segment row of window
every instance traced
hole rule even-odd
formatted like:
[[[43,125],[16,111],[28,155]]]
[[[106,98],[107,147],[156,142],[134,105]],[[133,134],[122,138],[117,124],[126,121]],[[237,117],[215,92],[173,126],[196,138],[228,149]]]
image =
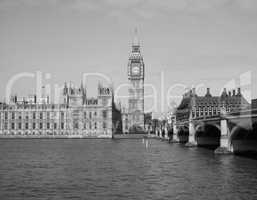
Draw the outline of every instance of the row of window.
[[[8,113],[7,111],[3,113],[4,119],[9,119],[9,118],[14,120],[15,119],[23,119],[23,118],[28,120],[31,119],[36,119],[38,115],[39,119],[43,119],[44,117],[42,116],[44,116],[48,119],[50,119],[50,114],[51,112],[45,112],[45,114],[42,112],[29,112],[31,113],[27,112],[10,112]],[[60,115],[60,116],[63,120],[64,116],[64,112],[61,112]],[[52,112],[52,117],[53,116],[57,116],[57,112]],[[1,118],[1,112],[0,114],[0,120]]]
[[[14,130],[15,129],[27,129],[25,130],[32,129],[44,129],[42,128],[51,129],[58,129],[58,124],[56,123],[51,124],[49,123],[37,123],[39,124],[34,123],[28,124],[30,123],[24,123],[22,127],[22,123],[11,123],[10,126],[11,126],[10,128]],[[83,125],[83,129],[88,129],[86,128],[93,129],[97,129],[98,127],[96,122],[94,123],[89,123],[88,126],[85,122]],[[78,129],[80,128],[79,123],[75,122],[73,124],[73,129]],[[9,123],[4,123],[4,125],[3,129],[7,130],[9,129],[8,124]],[[60,129],[64,130],[63,129],[65,128],[64,123],[60,123]],[[107,126],[106,122],[103,122],[102,126],[104,129],[108,127]]]
[[[45,119],[43,118],[50,119],[54,117],[52,116],[57,116],[57,112],[53,112],[51,116],[50,112],[46,112],[45,114],[42,112],[36,113],[38,112],[32,112],[32,115],[28,115],[30,114],[26,112],[25,115],[24,119],[28,120],[31,119],[37,119],[37,115],[39,118],[40,119]],[[18,113],[13,112],[7,113],[9,112],[4,112],[3,115],[5,120],[8,120],[9,118],[14,120],[15,119],[23,119],[22,114],[22,112],[18,112]],[[88,116],[90,120],[93,116],[96,117],[97,117],[97,112],[91,113],[93,112],[89,112]],[[102,113],[103,118],[107,118],[107,111],[103,110]],[[60,118],[63,119],[64,119],[64,112],[61,112],[60,114]],[[85,120],[87,117],[87,112],[85,112],[83,114]],[[1,112],[0,114],[0,120],[1,118]]]
[[[235,100],[235,101],[232,100],[228,102],[198,102],[197,105],[200,106],[218,106],[233,105],[238,105],[242,104],[242,102],[240,98],[239,100]]]
[[[207,116],[211,116],[220,114],[220,109],[193,109],[192,114],[193,119],[195,117]],[[178,113],[177,116],[180,119],[187,119],[188,117],[188,113]],[[226,110],[225,108],[226,112],[231,112],[231,108],[226,108]]]
[[[224,108],[238,108],[241,106],[237,105],[232,105],[230,106],[218,106],[220,107],[214,106],[199,106],[193,108],[195,109],[219,109],[223,107]]]
[[[9,132],[4,132],[1,134],[6,135],[21,135],[19,136],[26,135],[24,136],[29,135],[36,135],[49,136],[53,135],[51,136],[57,135],[61,136],[61,135],[65,136],[69,135],[73,135],[74,133],[70,132],[58,131],[48,131],[44,132],[40,131],[34,131],[32,132],[28,131],[22,132],[20,131],[16,132],[10,131],[12,132],[7,131]],[[86,135],[89,134],[91,135],[92,133],[94,134],[97,132],[93,131],[88,133],[87,132]],[[84,135],[85,135],[85,133],[75,133],[75,134]],[[107,134],[106,130],[105,132],[102,133]]]
[[[89,123],[88,126],[85,122],[83,125],[83,129],[97,129],[98,127],[97,123],[95,122],[96,123],[91,124],[93,123]],[[78,123],[75,122],[73,125],[73,129],[79,129],[80,128]],[[102,127],[102,128],[106,129],[107,127],[106,122],[103,122]]]
[[[203,111],[198,112],[200,111],[192,112],[192,116],[194,117],[205,116],[210,116],[220,114],[220,111],[218,110],[219,111],[213,110],[213,112],[211,111],[207,111],[203,112]]]
[[[11,123],[10,125],[12,126],[9,128],[14,129],[35,129],[40,128],[38,129],[43,129],[43,125],[45,124],[42,123],[37,123],[39,124],[34,123],[30,124],[30,128],[29,125],[29,123],[27,123],[23,124],[23,127],[22,124],[23,123]],[[8,127],[8,123],[4,123],[4,125],[3,129],[6,129],[7,131]],[[46,129],[50,129],[50,123],[46,123],[45,125]],[[54,129],[58,129],[58,127],[57,123],[54,123],[53,126]],[[64,123],[61,123],[60,126],[61,129],[64,129]]]
[[[207,112],[205,111],[212,112],[212,111],[215,112],[220,112],[220,108],[214,108],[208,107],[210,108],[206,107],[203,107],[205,108],[195,108],[194,107],[193,112]],[[229,112],[234,108],[232,107],[228,107],[224,108],[227,112]]]

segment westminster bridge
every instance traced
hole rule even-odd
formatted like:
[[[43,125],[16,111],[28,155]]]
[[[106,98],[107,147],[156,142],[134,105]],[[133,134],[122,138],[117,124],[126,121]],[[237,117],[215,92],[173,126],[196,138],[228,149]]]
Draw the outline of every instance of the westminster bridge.
[[[257,109],[247,109],[242,111],[226,113],[220,113],[217,115],[210,116],[194,117],[190,116],[188,120],[179,121],[173,120],[172,124],[171,126],[166,123],[162,123],[155,131],[155,133],[158,137],[167,139],[171,142],[185,143],[187,147],[194,147],[198,146],[207,147],[214,147],[216,153],[232,153],[253,152],[257,152]]]

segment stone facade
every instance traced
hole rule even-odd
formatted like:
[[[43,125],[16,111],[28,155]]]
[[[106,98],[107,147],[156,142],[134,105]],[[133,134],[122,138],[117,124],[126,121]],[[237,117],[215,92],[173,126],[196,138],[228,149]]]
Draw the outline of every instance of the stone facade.
[[[99,84],[97,98],[87,98],[86,91],[82,84],[81,87],[77,88],[70,86],[68,88],[66,83],[62,92],[63,102],[59,104],[53,104],[49,103],[49,97],[44,101],[39,101],[35,95],[33,98],[22,98],[13,97],[10,103],[2,103],[0,106],[0,136],[5,137],[21,137],[25,136],[30,137],[94,137],[112,138],[116,132],[121,132],[121,112],[116,107],[114,101],[114,95],[111,87],[104,87]]]
[[[144,63],[143,58],[141,54],[140,45],[138,39],[136,38],[133,43],[132,45],[132,49],[131,53],[129,57],[128,68],[128,78],[130,86],[128,91],[129,95],[128,104],[128,109],[123,111],[123,121],[124,125],[123,128],[123,132],[128,133],[136,133],[140,132],[140,133],[144,132],[144,72],[145,74]]]
[[[208,117],[213,116],[217,116],[221,113],[224,112],[228,113],[235,112],[249,108],[250,105],[246,100],[241,93],[240,87],[239,89],[238,87],[237,94],[235,90],[233,90],[231,94],[230,90],[228,93],[225,88],[220,96],[212,96],[208,87],[207,91],[205,96],[199,96],[196,94],[194,89],[191,90],[183,95],[183,98],[181,102],[176,111],[176,121],[186,121],[190,118]]]
[[[176,111],[175,120],[173,124],[173,141],[184,143],[189,147],[200,146],[207,146],[213,148],[219,148],[214,152],[221,153],[228,153],[235,152],[234,148],[238,148],[239,146],[234,144],[240,138],[239,142],[244,144],[240,146],[240,151],[246,151],[245,142],[248,141],[244,139],[255,136],[249,134],[252,130],[252,122],[251,115],[249,118],[249,112],[251,114],[250,105],[241,93],[240,87],[237,91],[233,90],[232,92],[227,92],[225,88],[220,96],[212,96],[208,88],[205,96],[199,96],[196,94],[194,89],[184,94],[182,101]],[[240,132],[239,137],[238,136],[237,132]],[[245,135],[241,137],[243,133]]]
[[[251,104],[252,109],[257,109],[257,99],[252,99]]]

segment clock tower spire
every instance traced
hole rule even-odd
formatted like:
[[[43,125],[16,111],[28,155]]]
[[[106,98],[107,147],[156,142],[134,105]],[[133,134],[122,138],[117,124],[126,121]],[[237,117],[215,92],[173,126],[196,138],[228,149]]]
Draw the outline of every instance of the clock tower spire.
[[[135,29],[134,38],[132,44],[132,50],[129,57],[128,66],[128,79],[130,84],[129,91],[128,107],[129,107],[128,111],[129,131],[130,133],[134,133],[143,132],[144,130],[144,64],[143,57],[141,54],[140,45],[138,37],[138,33],[137,29]]]
[[[140,46],[140,43],[138,35],[138,30],[136,27],[134,31],[134,36],[132,44],[132,46]]]

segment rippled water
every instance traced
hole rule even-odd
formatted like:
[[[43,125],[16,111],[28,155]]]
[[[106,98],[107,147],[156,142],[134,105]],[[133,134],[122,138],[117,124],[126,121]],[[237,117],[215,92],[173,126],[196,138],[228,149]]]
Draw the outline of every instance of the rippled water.
[[[243,157],[214,155],[213,151],[200,148],[186,148],[182,145],[172,144],[157,140],[108,140],[80,139],[37,139],[0,140],[0,199],[27,199],[108,199],[112,200],[133,199],[205,199],[257,199],[257,161]]]

